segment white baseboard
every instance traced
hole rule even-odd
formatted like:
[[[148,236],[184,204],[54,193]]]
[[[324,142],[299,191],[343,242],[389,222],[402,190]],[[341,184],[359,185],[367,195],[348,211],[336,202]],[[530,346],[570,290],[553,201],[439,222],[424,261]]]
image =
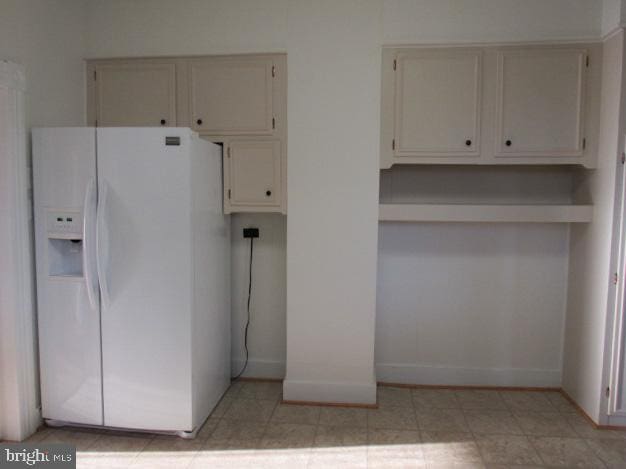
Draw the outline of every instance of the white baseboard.
[[[245,371],[241,377],[276,379],[284,379],[285,375],[285,361],[257,360],[252,359],[248,361],[248,364]],[[241,370],[244,364],[244,359],[233,359],[231,362],[231,372],[233,376],[236,376]]]
[[[484,368],[462,368],[404,364],[394,364],[382,363],[376,365],[377,380],[381,382],[424,385],[492,386],[513,387],[561,387],[561,370],[555,370]]]
[[[305,381],[285,379],[283,386],[283,400],[288,401],[357,404],[369,405],[376,404],[376,381],[372,378],[371,382],[365,383]]]

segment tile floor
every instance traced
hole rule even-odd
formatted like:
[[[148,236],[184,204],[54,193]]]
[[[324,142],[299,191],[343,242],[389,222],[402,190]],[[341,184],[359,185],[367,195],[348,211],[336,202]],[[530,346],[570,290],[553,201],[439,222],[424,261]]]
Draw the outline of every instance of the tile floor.
[[[31,441],[66,442],[77,446],[78,468],[282,468],[344,468],[517,468],[552,467],[575,468],[626,468],[626,432],[596,430],[557,392],[534,392],[462,391],[379,387],[379,409],[301,406],[281,404],[281,384],[265,382],[239,382],[232,385],[195,440],[183,440],[175,437],[66,429],[42,428]]]

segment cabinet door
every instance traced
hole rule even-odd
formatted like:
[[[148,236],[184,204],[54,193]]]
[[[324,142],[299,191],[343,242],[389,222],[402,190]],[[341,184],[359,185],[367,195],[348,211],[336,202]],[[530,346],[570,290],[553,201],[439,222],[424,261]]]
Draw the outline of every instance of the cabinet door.
[[[96,117],[98,126],[176,126],[176,72],[174,63],[113,63],[109,64],[96,64],[95,69]]]
[[[279,207],[281,203],[281,165],[280,142],[276,140],[242,140],[240,141],[231,141],[227,151],[228,164],[227,164],[229,187],[227,195],[228,204],[234,209],[246,207]]]
[[[393,147],[395,156],[475,156],[479,154],[480,102],[481,80],[481,52],[474,50],[416,50],[398,53],[395,58],[394,135]]]
[[[564,49],[514,49],[499,52],[497,60],[498,74],[496,120],[496,156],[518,156],[567,157],[583,155],[584,145],[583,122],[586,59],[587,50],[563,48]]]
[[[275,126],[273,111],[273,61],[271,57],[213,57],[193,60],[189,64],[189,104],[191,115],[191,122],[194,130],[204,134],[219,135],[271,135]]]

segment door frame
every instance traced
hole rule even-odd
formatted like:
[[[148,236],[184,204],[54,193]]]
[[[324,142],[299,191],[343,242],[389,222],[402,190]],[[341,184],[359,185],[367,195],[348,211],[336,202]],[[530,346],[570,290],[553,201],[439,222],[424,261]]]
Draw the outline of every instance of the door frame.
[[[36,431],[41,422],[38,387],[36,323],[32,232],[33,220],[30,170],[27,155],[27,135],[24,112],[25,78],[23,66],[0,60],[0,87],[8,89],[7,117],[8,151],[0,154],[0,164],[9,174],[6,196],[10,203],[5,212],[6,216],[0,217],[0,229],[8,234],[9,243],[0,247],[5,264],[4,277],[0,276],[0,289],[5,297],[0,305],[0,439],[21,441]]]

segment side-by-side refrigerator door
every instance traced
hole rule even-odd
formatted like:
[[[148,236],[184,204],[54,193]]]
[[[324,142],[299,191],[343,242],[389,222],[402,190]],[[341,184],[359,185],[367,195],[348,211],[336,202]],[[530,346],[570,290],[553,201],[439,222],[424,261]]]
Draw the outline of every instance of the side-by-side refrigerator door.
[[[102,306],[103,377],[104,419],[106,426],[155,430],[192,431],[191,372],[191,265],[190,246],[191,236],[189,131],[184,129],[114,128],[98,128],[98,157],[99,203],[97,227],[98,243],[97,254]]]
[[[97,198],[95,128],[47,128],[34,129],[32,133],[38,317],[42,414],[45,419],[95,425],[103,425],[100,334],[100,316],[97,277],[95,262],[95,223]]]

